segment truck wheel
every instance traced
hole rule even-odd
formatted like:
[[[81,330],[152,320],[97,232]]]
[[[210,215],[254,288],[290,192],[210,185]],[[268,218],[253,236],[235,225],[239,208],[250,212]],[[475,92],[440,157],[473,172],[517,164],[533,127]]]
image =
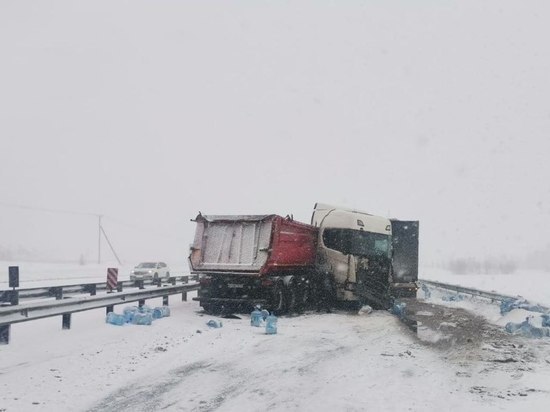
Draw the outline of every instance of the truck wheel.
[[[291,284],[290,284],[287,289],[286,297],[287,305],[287,310],[290,315],[296,311],[297,311],[298,299],[297,293],[295,285]]]
[[[284,287],[281,283],[277,283],[273,289],[272,302],[272,311],[277,315],[283,314],[286,310],[286,300]]]
[[[297,309],[298,313],[301,313],[308,308],[309,303],[310,305],[311,297],[311,292],[308,284],[306,284],[301,286],[299,290],[297,304]]]
[[[213,304],[203,304],[202,307],[205,313],[206,313],[210,315],[215,315],[219,313],[220,312],[220,308],[219,305]]]
[[[295,283],[291,283],[287,289],[287,305],[288,313],[292,314],[293,313],[301,313],[304,308],[304,298],[305,298],[304,294],[305,292],[303,288]]]

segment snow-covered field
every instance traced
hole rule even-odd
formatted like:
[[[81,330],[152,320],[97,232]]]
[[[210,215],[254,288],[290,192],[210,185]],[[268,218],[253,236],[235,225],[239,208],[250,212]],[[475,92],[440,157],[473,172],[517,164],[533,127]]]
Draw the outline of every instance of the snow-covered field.
[[[339,312],[328,314],[311,312],[298,316],[279,318],[278,335],[265,335],[263,329],[251,327],[247,314],[238,319],[220,319],[224,327],[212,330],[205,324],[211,317],[203,314],[195,301],[181,302],[178,295],[170,298],[172,316],[154,322],[152,326],[115,326],[104,323],[104,309],[73,314],[72,330],[61,330],[61,319],[55,318],[12,325],[10,345],[0,346],[0,411],[62,410],[67,411],[210,411],[254,411],[275,410],[338,411],[342,410],[419,411],[492,411],[513,410],[546,411],[550,400],[550,340],[515,338],[507,342],[491,340],[478,345],[457,345],[447,348],[424,342],[389,312],[379,311],[366,315]],[[471,302],[470,310],[492,314],[496,324],[499,316],[495,307]],[[158,298],[147,303],[152,306],[161,304]],[[510,358],[510,349],[523,355]],[[51,273],[64,273],[61,267]],[[121,312],[123,306],[117,306],[114,311]]]
[[[539,303],[548,306],[550,305],[550,273],[541,271],[519,270],[513,274],[476,274],[456,275],[442,269],[436,268],[425,268],[420,271],[420,278],[423,279],[458,285],[514,296],[519,295],[535,303]]]
[[[118,280],[129,280],[130,273],[134,266],[131,264],[125,264],[121,265],[115,262],[100,264],[92,264],[80,265],[76,263],[50,263],[28,262],[10,262],[0,261],[0,289],[7,289],[8,285],[8,266],[19,266],[19,270],[20,288],[26,288],[39,287],[45,285],[52,286],[64,284],[94,283],[105,282],[107,275],[107,268],[111,267],[118,268]],[[188,267],[173,266],[169,265],[171,275],[176,276],[188,274]]]

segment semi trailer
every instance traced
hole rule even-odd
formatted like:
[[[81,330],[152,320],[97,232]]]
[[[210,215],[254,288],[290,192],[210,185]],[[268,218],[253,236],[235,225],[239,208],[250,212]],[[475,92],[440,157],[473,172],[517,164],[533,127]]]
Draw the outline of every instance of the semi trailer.
[[[291,216],[263,215],[199,215],[194,219],[196,223],[195,237],[190,249],[189,262],[191,273],[199,275],[200,288],[196,299],[207,312],[247,310],[258,304],[278,313],[299,311],[311,305],[329,305],[344,303],[360,306],[366,303],[382,308],[389,307],[395,297],[416,297],[418,270],[418,222],[389,219],[354,210],[316,203],[310,224],[294,221]]]

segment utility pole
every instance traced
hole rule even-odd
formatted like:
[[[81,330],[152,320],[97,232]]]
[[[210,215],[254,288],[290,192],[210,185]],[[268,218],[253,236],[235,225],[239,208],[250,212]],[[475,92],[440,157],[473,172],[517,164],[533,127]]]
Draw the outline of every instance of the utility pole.
[[[109,246],[115,257],[120,265],[122,265],[122,263],[120,260],[113,247],[103,228],[103,227],[100,228]]]
[[[101,242],[102,228],[101,223],[102,215],[97,215],[98,217],[98,264],[102,263],[101,262]]]
[[[97,215],[98,217],[98,264],[102,263],[101,262],[101,241],[102,235],[104,236],[113,254],[117,260],[119,264],[123,265],[122,264],[107,235],[102,226],[101,219],[102,221],[102,215]]]

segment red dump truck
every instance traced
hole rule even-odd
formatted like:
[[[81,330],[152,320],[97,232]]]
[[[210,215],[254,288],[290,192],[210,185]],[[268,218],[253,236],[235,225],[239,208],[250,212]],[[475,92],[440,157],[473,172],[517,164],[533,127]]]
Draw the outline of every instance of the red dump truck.
[[[196,232],[189,259],[192,273],[201,274],[198,300],[206,311],[214,311],[224,306],[254,305],[259,304],[270,307],[273,311],[283,312],[298,304],[298,297],[302,302],[308,297],[304,295],[307,288],[305,284],[310,281],[315,274],[316,246],[318,234],[318,228],[275,215],[221,216],[204,216],[199,214],[195,220],[197,224]],[[296,296],[300,290],[302,296]]]
[[[196,231],[189,258],[191,273],[200,274],[200,289],[196,298],[207,313],[238,308],[248,310],[257,304],[279,313],[299,311],[309,304],[328,305],[337,302],[350,302],[357,306],[366,303],[380,307],[389,307],[393,298],[416,296],[418,271],[418,222],[392,220],[357,211],[316,203],[310,225],[276,215],[216,216],[204,216],[200,213],[196,218]]]

